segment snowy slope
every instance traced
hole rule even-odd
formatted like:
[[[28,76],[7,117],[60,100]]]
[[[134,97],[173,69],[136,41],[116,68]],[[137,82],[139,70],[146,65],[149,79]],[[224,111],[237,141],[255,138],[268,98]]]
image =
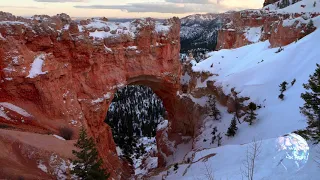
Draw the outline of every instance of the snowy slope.
[[[271,4],[267,6],[266,5],[263,9],[285,14],[286,13],[320,13],[320,0],[302,0],[293,4],[292,3],[292,0],[290,0],[290,3],[291,5],[281,9],[281,8],[277,6],[278,3]]]
[[[255,142],[259,148],[259,156],[257,156],[255,163],[255,168],[254,179],[273,180],[302,180],[306,179],[313,180],[318,180],[319,168],[314,160],[318,160],[315,156],[319,147],[313,146],[308,146],[306,141],[305,141],[295,134],[291,134],[288,136],[282,137],[260,141]],[[205,180],[209,179],[208,174],[215,179],[224,180],[237,180],[246,179],[243,173],[245,165],[244,161],[248,152],[252,152],[251,149],[254,145],[254,143],[248,143],[250,144],[238,145],[228,145],[217,148],[214,148],[201,151],[195,153],[191,164],[178,164],[178,170],[176,170],[172,167],[166,171],[150,179],[159,179],[163,178],[169,180],[185,179],[190,180],[198,179]]]
[[[239,96],[250,97],[253,102],[267,106],[258,111],[260,121],[254,127],[246,128],[240,128],[240,134],[258,134],[263,138],[272,138],[303,128],[306,124],[305,118],[299,112],[299,106],[303,105],[303,101],[300,97],[300,94],[305,91],[301,84],[307,82],[310,74],[314,72],[317,63],[320,63],[320,52],[314,48],[319,47],[320,29],[299,41],[284,47],[284,51],[275,54],[278,48],[269,49],[269,41],[262,42],[236,49],[230,50],[223,50],[211,53],[211,57],[193,67],[193,71],[208,71],[214,74],[220,74],[210,78],[215,81],[217,86],[221,86],[226,94],[230,94],[231,88],[235,88],[236,92],[240,92]],[[285,100],[281,102],[278,98],[279,92],[279,84],[286,80],[289,83],[295,78],[297,81],[292,88],[290,84],[285,94]],[[233,142],[244,143],[251,141],[250,135],[246,140],[241,137],[235,137]],[[318,23],[319,17],[314,20]],[[210,67],[213,63],[213,68]]]
[[[300,97],[301,93],[306,92],[302,85],[307,82],[310,74],[314,73],[316,67],[316,63],[320,63],[320,53],[319,49],[320,45],[320,28],[297,42],[285,46],[283,51],[276,53],[279,48],[270,48],[270,41],[260,42],[236,49],[226,50],[222,50],[210,53],[211,57],[206,60],[199,63],[194,63],[193,67],[193,71],[200,72],[210,72],[213,74],[219,74],[208,78],[208,80],[214,80],[216,86],[221,86],[225,94],[230,94],[232,87],[239,93],[238,97],[250,97],[250,100],[245,102],[245,105],[252,101],[259,105],[263,105],[261,109],[257,110],[258,117],[258,121],[250,127],[247,123],[238,124],[238,131],[235,137],[228,138],[224,135],[229,127],[232,115],[228,114],[225,107],[218,106],[222,114],[222,121],[213,121],[208,117],[203,124],[202,133],[195,140],[193,144],[193,150],[186,155],[179,165],[179,169],[175,171],[171,168],[153,177],[153,179],[160,179],[163,177],[166,179],[205,179],[206,166],[212,169],[213,173],[217,179],[233,179],[237,180],[242,178],[240,169],[247,147],[253,138],[262,140],[262,147],[263,151],[258,161],[256,179],[318,179],[319,169],[314,160],[317,148],[309,141],[310,151],[310,156],[308,160],[302,164],[299,168],[293,165],[295,161],[289,161],[288,166],[282,166],[282,160],[276,159],[283,155],[275,149],[277,146],[277,140],[285,135],[299,129],[304,129],[307,125],[305,117],[300,114],[299,107],[303,105],[303,101]],[[212,130],[215,125],[223,137],[222,142],[222,146],[217,148],[217,144],[210,144],[212,135],[211,134]],[[284,94],[285,96],[284,102],[277,98],[280,93],[279,84],[286,80],[289,84]],[[314,18],[315,26],[320,27],[320,17]],[[295,85],[291,86],[291,81],[296,79]],[[189,164],[185,163],[191,158],[193,163]],[[207,161],[202,158],[208,155]]]

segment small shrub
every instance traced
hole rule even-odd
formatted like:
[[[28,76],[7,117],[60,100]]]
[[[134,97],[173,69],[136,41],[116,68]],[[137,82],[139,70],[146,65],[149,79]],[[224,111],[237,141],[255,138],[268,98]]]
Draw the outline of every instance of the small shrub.
[[[0,124],[0,129],[6,129],[10,128],[10,126],[5,124]]]
[[[278,98],[282,100],[284,100],[284,95],[285,94],[281,93]]]
[[[74,133],[72,129],[68,127],[61,127],[59,130],[59,135],[65,139],[67,140],[71,140]]]
[[[289,84],[285,81],[283,82],[279,85],[280,89],[281,94],[282,93],[287,90],[287,87],[285,87]]]
[[[174,171],[177,171],[179,167],[178,168],[178,164],[177,162],[174,166]]]
[[[279,53],[285,49],[281,47],[274,53]]]

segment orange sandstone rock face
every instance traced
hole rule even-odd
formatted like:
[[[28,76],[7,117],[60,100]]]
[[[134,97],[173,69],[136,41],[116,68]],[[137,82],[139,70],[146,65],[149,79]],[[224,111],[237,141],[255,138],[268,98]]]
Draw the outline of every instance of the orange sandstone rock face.
[[[0,156],[0,179],[24,179],[28,180],[41,179],[70,179],[70,169],[71,163],[69,159],[74,157],[71,153],[74,147],[73,145],[74,141],[67,141],[59,139],[51,135],[43,135],[34,133],[14,131],[8,130],[0,129],[0,143],[1,147]]]
[[[161,24],[151,19],[137,20],[130,23],[114,23],[108,22],[104,19],[97,19],[78,22],[72,21],[68,15],[62,14],[53,17],[45,16],[35,16],[29,19],[20,18],[7,13],[0,12],[0,102],[9,103],[26,111],[31,116],[23,122],[14,118],[14,111],[4,107],[0,111],[0,122],[16,126],[28,122],[24,130],[35,132],[56,132],[59,128],[64,126],[72,128],[77,132],[80,126],[85,126],[94,138],[98,146],[99,154],[103,158],[105,167],[110,171],[115,178],[126,178],[130,177],[130,172],[116,154],[115,145],[110,128],[104,121],[108,108],[117,89],[128,84],[137,84],[149,86],[163,101],[168,113],[168,118],[171,122],[171,128],[170,133],[176,133],[181,132],[187,134],[193,132],[193,126],[183,121],[187,115],[184,107],[179,104],[180,98],[177,94],[180,88],[180,79],[181,69],[179,60],[180,42],[179,36],[180,30],[180,21],[176,18],[170,19]]]
[[[303,14],[277,14],[266,9],[264,10],[247,10],[236,12],[229,13],[229,18],[227,22],[223,27],[218,33],[218,37],[216,50],[237,48],[260,41],[270,40],[271,47],[276,47],[283,46],[287,45],[297,40],[302,38],[315,30],[315,28],[308,29],[307,25],[309,21],[303,19]],[[320,15],[316,13],[311,13],[309,17],[314,17]]]

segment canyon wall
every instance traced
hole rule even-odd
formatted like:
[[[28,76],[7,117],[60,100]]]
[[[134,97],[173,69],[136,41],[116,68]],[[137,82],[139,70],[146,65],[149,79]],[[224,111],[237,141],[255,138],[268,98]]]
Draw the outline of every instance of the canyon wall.
[[[267,7],[260,10],[245,10],[237,12],[228,13],[229,17],[226,19],[227,23],[223,25],[223,28],[219,30],[218,35],[218,42],[216,50],[225,49],[229,49],[236,48],[261,41],[269,40],[270,44],[270,47],[278,47],[287,45],[291,43],[304,37],[315,30],[317,28],[308,26],[310,19],[320,15],[319,13],[288,13],[278,12],[275,10],[271,10]],[[303,6],[298,8],[304,8]]]

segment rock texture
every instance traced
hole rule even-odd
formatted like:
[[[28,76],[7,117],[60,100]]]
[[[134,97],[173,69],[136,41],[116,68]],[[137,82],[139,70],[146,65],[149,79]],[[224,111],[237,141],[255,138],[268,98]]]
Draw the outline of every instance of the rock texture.
[[[215,50],[236,48],[260,41],[269,40],[272,47],[284,46],[302,38],[315,30],[317,28],[308,26],[308,23],[312,20],[310,19],[320,15],[320,13],[317,9],[308,7],[308,10],[304,10],[307,5],[296,5],[294,4],[302,0],[285,1],[279,0],[267,0],[263,3],[265,7],[260,10],[244,10],[242,11],[229,13],[229,18],[218,33],[218,44]],[[288,6],[294,6],[289,11],[282,10]],[[297,12],[293,12],[292,9],[296,9]]]
[[[0,156],[0,179],[23,179],[27,180],[40,179],[63,179],[70,178],[70,162],[68,159],[74,157],[71,153],[74,147],[73,146],[74,141],[67,141],[61,140],[51,135],[43,135],[32,133],[6,130],[0,129],[0,143],[1,147]]]
[[[24,110],[30,115],[29,120],[15,109],[9,109],[5,107],[0,107],[0,121],[18,129],[25,124],[24,130],[28,131],[45,133],[50,132],[56,132],[61,127],[68,127],[77,132],[80,126],[84,126],[89,130],[89,134],[93,136],[98,146],[99,154],[103,158],[105,167],[109,169],[113,177],[126,179],[130,176],[130,172],[116,154],[115,146],[109,126],[103,122],[109,105],[117,88],[130,84],[137,84],[149,86],[163,101],[168,113],[168,118],[171,122],[170,134],[178,133],[193,134],[192,122],[184,121],[187,115],[184,104],[178,95],[181,70],[179,59],[180,43],[179,39],[180,27],[179,19],[175,18],[167,20],[162,24],[151,19],[137,20],[130,23],[114,23],[108,22],[104,19],[95,19],[78,22],[74,21],[66,14],[59,14],[53,17],[45,16],[35,16],[29,19],[14,16],[8,13],[0,12],[0,19],[0,102],[9,103]],[[14,111],[20,115],[14,115]]]

